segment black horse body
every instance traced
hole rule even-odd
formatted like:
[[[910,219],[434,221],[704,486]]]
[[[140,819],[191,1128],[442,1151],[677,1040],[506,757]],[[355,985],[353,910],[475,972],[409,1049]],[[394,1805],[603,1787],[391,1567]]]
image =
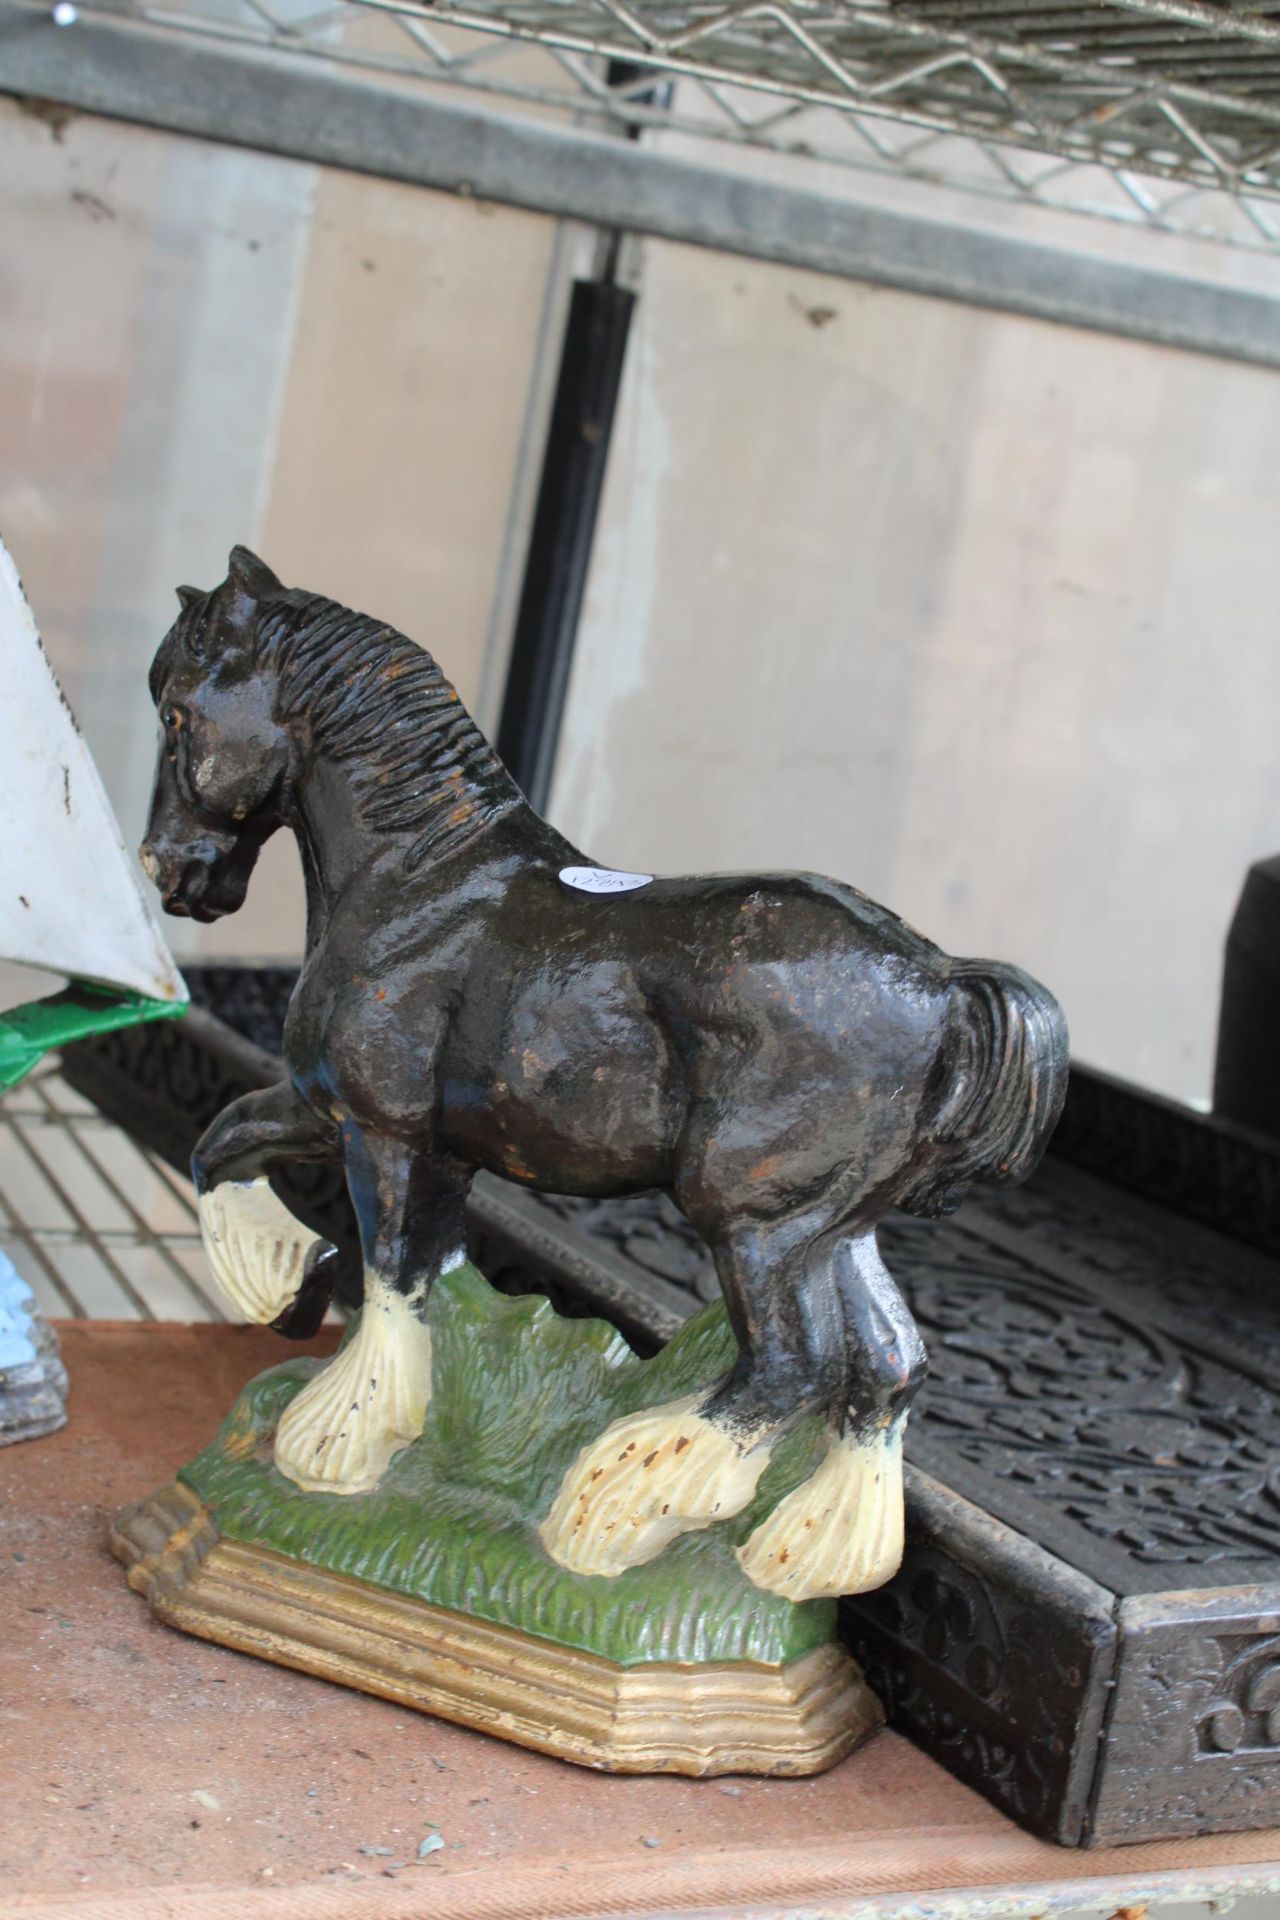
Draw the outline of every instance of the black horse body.
[[[874,1253],[874,1225],[894,1205],[929,1214],[951,1210],[969,1181],[1018,1179],[1036,1163],[1062,1103],[1067,1036],[1053,998],[1014,967],[954,960],[854,889],[808,874],[660,879],[622,893],[585,894],[560,877],[585,858],[529,809],[431,661],[402,638],[314,596],[285,591],[261,563],[237,549],[228,581],[211,596],[190,595],[153,668],[153,690],[167,726],[145,856],[171,910],[210,917],[239,905],[259,845],[281,823],[297,832],[309,888],[307,953],[284,1035],[289,1082],[229,1107],[196,1152],[199,1186],[258,1173],[279,1159],[343,1154],[367,1264],[407,1291],[461,1257],[465,1192],[480,1166],[529,1187],[583,1195],[666,1188],[712,1250],[741,1351],[738,1366],[707,1403],[708,1417],[748,1434],[771,1431],[806,1406],[861,1424],[903,1410],[923,1373],[924,1355],[905,1307]]]

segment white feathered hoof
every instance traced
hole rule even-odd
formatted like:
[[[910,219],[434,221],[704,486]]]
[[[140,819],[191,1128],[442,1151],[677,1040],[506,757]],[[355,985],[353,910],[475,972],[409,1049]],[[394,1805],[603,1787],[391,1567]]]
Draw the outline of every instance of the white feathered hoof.
[[[658,1556],[679,1534],[704,1528],[738,1512],[749,1503],[769,1457],[767,1444],[751,1449],[695,1411],[704,1393],[620,1419],[584,1449],[565,1477],[539,1534],[543,1545],[555,1562],[575,1573],[612,1577]]]
[[[354,1332],[337,1354],[290,1403],[277,1426],[273,1461],[280,1472],[304,1490],[354,1494],[370,1491],[377,1485],[394,1456],[421,1434],[431,1393],[431,1335],[415,1303],[376,1274],[366,1271],[364,1304]]]
[[[298,1220],[273,1191],[264,1175],[249,1181],[222,1183],[199,1195],[199,1215],[204,1248],[214,1279],[231,1306],[248,1321],[267,1325],[277,1319],[296,1299],[304,1280],[308,1255],[323,1242],[321,1237]]]
[[[753,1583],[764,1590],[795,1601],[868,1592],[886,1583],[900,1567],[904,1541],[904,1505],[902,1456],[905,1416],[861,1439],[848,1434],[835,1441],[812,1477],[786,1496],[737,1551],[738,1560]]]

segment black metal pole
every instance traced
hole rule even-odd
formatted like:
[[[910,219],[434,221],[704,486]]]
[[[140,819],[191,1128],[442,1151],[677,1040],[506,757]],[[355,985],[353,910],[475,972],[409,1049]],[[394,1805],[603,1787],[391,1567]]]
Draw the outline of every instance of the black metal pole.
[[[547,801],[600,500],[635,294],[606,278],[577,281],[573,287],[496,743],[498,752],[533,805],[542,810]]]
[[[1274,1136],[1280,1136],[1280,855],[1255,863],[1247,873],[1226,943],[1213,1094],[1213,1112],[1237,1123]]]

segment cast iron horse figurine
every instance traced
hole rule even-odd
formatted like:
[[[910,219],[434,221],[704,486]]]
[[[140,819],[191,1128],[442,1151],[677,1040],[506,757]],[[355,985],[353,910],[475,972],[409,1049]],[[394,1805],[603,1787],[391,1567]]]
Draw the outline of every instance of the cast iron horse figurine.
[[[952,1211],[970,1182],[1018,1180],[1035,1166],[1060,1111],[1067,1067],[1066,1029],[1054,998],[1013,966],[953,959],[850,887],[810,875],[672,877],[593,894],[561,877],[586,860],[528,806],[431,656],[394,630],[312,593],[286,589],[247,549],[234,549],[226,582],[206,594],[188,588],[150,674],[164,735],[143,861],[170,912],[208,921],[240,907],[260,846],[282,825],[298,836],[308,889],[306,957],[285,1028],[287,1080],[231,1103],[200,1142],[193,1164],[210,1258],[227,1292],[253,1318],[289,1327],[322,1297],[327,1250],[282,1206],[265,1177],[278,1162],[341,1155],[361,1237],[366,1302],[354,1337],[288,1408],[274,1440],[276,1467],[306,1490],[366,1491],[421,1428],[432,1380],[425,1302],[434,1278],[464,1260],[467,1189],[478,1167],[533,1188],[584,1196],[666,1189],[712,1251],[740,1353],[734,1370],[705,1394],[617,1421],[579,1456],[540,1527],[547,1552],[578,1572],[612,1575],[748,1504],[777,1437],[804,1411],[822,1410],[831,1436],[824,1463],[752,1533],[739,1557],[756,1584],[793,1598],[866,1589],[890,1576],[901,1554],[901,1427],[927,1363],[915,1326],[876,1249],[876,1224],[892,1206],[931,1216]]]

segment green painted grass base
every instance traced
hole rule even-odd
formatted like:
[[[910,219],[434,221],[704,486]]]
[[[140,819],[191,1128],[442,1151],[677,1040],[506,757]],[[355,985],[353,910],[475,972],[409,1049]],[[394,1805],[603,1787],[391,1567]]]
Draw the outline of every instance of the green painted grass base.
[[[299,1491],[271,1462],[272,1434],[285,1407],[322,1363],[294,1359],[256,1378],[241,1394],[216,1440],[179,1476],[208,1504],[224,1537],[266,1546],[319,1567],[629,1665],[644,1662],[791,1661],[834,1637],[835,1602],[824,1600],[796,1604],[759,1591],[743,1575],[732,1552],[779,1500],[815,1468],[823,1445],[820,1422],[806,1419],[779,1443],[750,1507],[734,1518],[676,1541],[657,1560],[612,1579],[567,1573],[547,1556],[535,1533],[564,1474],[586,1442],[621,1415],[681,1397],[722,1377],[734,1358],[734,1342],[721,1304],[701,1311],[654,1359],[640,1360],[606,1322],[562,1318],[540,1297],[510,1298],[495,1292],[475,1269],[465,1266],[437,1282],[431,1301],[434,1392],[422,1437],[396,1457],[376,1490],[353,1496]]]

